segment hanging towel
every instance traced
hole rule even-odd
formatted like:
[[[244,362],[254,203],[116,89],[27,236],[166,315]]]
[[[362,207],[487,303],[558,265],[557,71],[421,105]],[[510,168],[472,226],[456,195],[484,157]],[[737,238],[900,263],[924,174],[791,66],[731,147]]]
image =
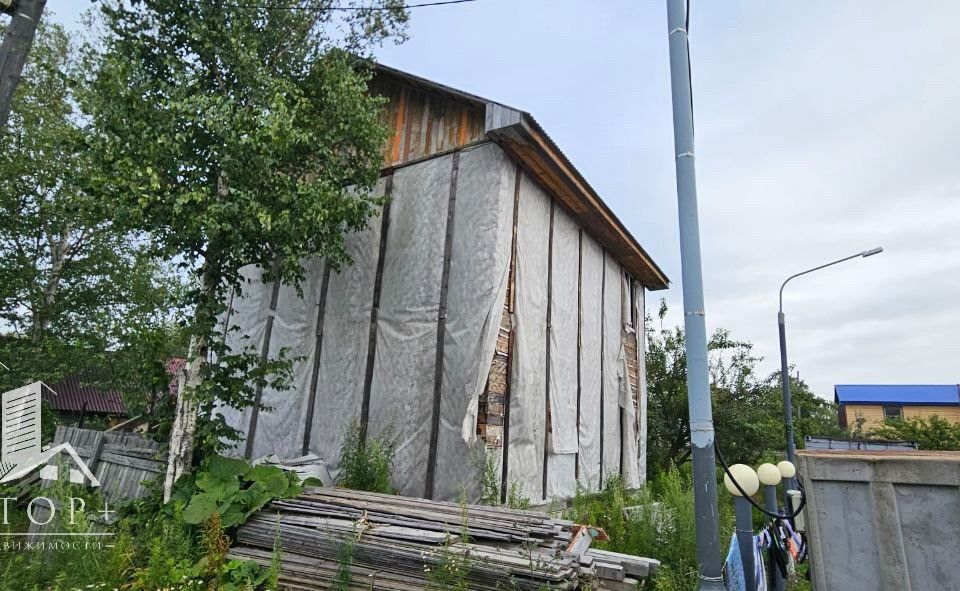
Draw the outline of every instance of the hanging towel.
[[[756,591],[768,591],[766,570],[764,566],[763,555],[760,540],[755,536],[754,550],[755,576]]]
[[[731,537],[730,547],[725,561],[726,577],[725,583],[727,591],[747,591],[746,586],[746,582],[743,570],[743,563],[735,533]]]

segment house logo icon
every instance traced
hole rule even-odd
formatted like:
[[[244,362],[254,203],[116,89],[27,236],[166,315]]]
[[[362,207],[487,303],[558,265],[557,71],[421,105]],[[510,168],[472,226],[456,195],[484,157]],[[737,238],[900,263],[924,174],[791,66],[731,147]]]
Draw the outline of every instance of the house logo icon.
[[[45,480],[59,480],[59,468],[57,464],[47,464],[51,460],[65,453],[74,464],[69,470],[69,482],[99,487],[100,483],[70,443],[63,443],[48,449],[41,449],[41,382],[36,382],[29,385],[5,392],[0,397],[0,463],[0,484],[11,482],[20,479],[40,467],[40,479]]]

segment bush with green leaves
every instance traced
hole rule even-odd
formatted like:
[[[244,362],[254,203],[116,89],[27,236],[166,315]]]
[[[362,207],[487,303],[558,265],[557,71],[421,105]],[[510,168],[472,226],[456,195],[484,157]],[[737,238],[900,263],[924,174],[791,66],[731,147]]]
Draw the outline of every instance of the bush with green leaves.
[[[605,542],[595,541],[592,546],[617,552],[658,559],[662,563],[659,572],[652,581],[654,588],[661,591],[696,591],[699,583],[696,549],[694,500],[692,482],[688,474],[677,468],[671,468],[645,487],[636,491],[628,490],[619,474],[610,476],[600,492],[591,494],[579,489],[567,518],[579,523],[603,527],[611,540]],[[722,491],[719,503],[720,538],[726,543],[733,530],[732,499]]]
[[[375,437],[364,438],[364,430],[359,423],[354,422],[347,428],[341,447],[337,485],[349,489],[390,494],[396,492],[391,484],[391,472],[395,450],[395,441],[392,429],[388,428]]]
[[[295,473],[284,471],[275,466],[261,465],[253,466],[245,460],[212,455],[192,478],[184,479],[177,487],[171,500],[185,504],[182,517],[184,523],[198,525],[217,514],[224,528],[234,527],[246,521],[248,517],[274,499],[294,497],[301,492],[303,485]]]
[[[920,417],[914,417],[903,419],[888,419],[883,424],[868,430],[868,437],[888,440],[904,440],[916,442],[921,450],[960,450],[960,424],[949,421],[937,415],[926,418]]]
[[[485,448],[476,457],[475,462],[480,473],[480,504],[492,506],[499,506],[504,505],[512,509],[525,510],[530,507],[530,499],[524,495],[522,483],[514,479],[509,482],[505,503],[501,503],[501,473],[495,455]]]

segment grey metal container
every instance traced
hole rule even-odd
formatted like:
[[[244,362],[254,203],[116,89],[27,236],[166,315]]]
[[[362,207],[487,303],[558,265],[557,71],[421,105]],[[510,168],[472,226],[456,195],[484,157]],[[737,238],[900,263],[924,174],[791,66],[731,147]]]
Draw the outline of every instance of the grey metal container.
[[[960,452],[892,451],[846,451],[804,450],[798,453],[798,469],[807,493],[806,517],[814,589],[818,591],[878,590],[885,591],[960,591]]]

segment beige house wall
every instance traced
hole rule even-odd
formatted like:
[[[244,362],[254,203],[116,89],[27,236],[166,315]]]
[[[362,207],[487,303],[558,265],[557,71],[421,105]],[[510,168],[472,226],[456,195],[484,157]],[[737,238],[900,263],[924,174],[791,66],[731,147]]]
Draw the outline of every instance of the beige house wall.
[[[856,427],[856,422],[860,416],[864,419],[863,429],[868,430],[883,423],[884,419],[883,409],[885,405],[873,404],[847,404],[842,407],[846,421],[846,425],[852,429]],[[960,406],[924,405],[912,405],[902,404],[903,415],[906,419],[917,417],[927,418],[936,415],[956,423],[960,423]]]

